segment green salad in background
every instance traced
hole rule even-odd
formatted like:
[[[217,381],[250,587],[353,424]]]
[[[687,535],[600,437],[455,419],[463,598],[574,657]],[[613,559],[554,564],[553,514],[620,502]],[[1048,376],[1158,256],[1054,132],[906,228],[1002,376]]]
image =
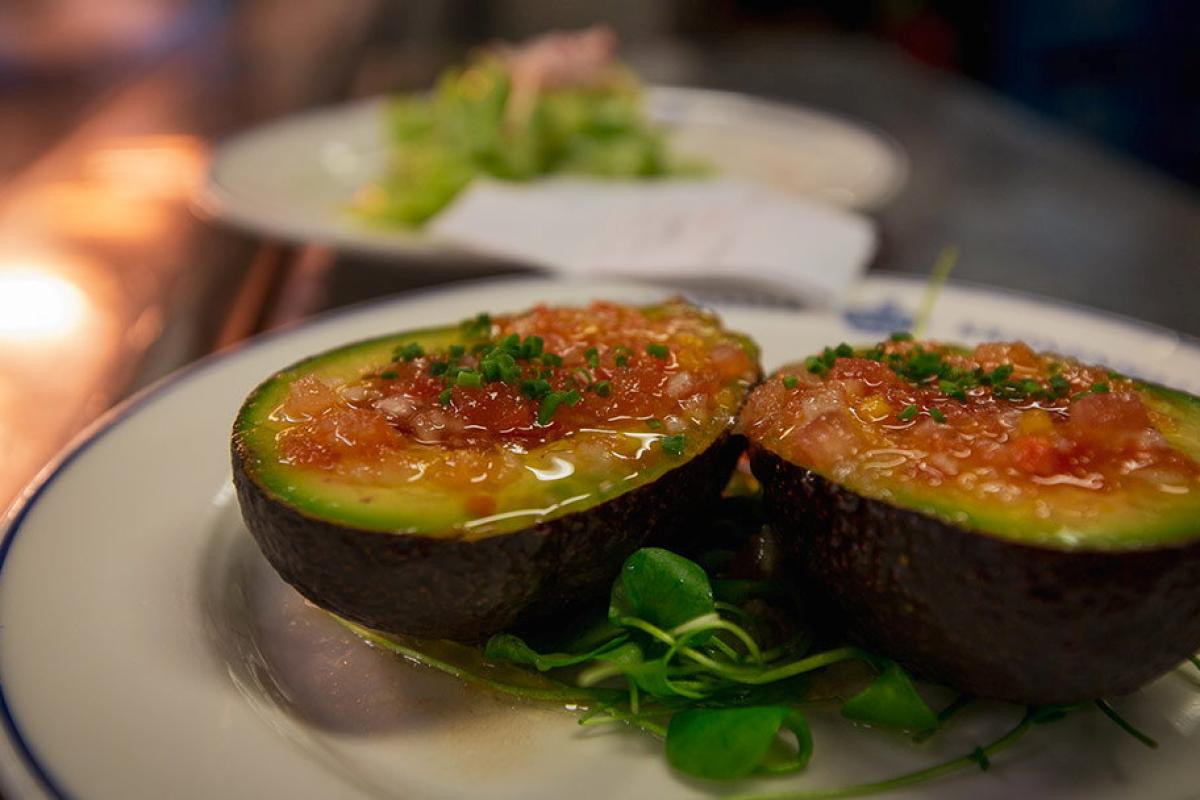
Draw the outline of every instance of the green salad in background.
[[[641,87],[633,73],[612,58],[614,42],[608,30],[595,29],[575,34],[554,34],[515,49],[498,48],[477,54],[466,66],[443,73],[432,93],[392,98],[385,110],[385,126],[391,149],[385,173],[358,193],[353,209],[365,221],[387,227],[418,227],[435,215],[477,176],[521,182],[549,175],[578,175],[605,178],[645,179],[705,172],[705,165],[673,158],[662,131],[642,114]]]

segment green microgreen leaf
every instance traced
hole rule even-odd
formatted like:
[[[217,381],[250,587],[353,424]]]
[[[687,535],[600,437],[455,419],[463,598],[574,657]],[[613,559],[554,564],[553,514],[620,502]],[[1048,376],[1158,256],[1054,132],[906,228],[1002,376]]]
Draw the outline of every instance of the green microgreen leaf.
[[[1124,731],[1150,749],[1156,749],[1158,745],[1157,741],[1137,728],[1125,719],[1106,701],[1102,699],[1096,699],[1095,704],[1105,715]]]
[[[812,754],[812,740],[807,723],[800,714],[784,706],[759,706],[739,708],[696,708],[679,712],[670,719],[666,741],[667,758],[672,767],[687,774],[708,779],[735,779],[758,773],[780,774],[803,770]],[[796,753],[782,763],[764,763],[782,728],[795,734],[797,744]]]
[[[841,710],[842,715],[855,721],[918,732],[936,727],[938,723],[937,717],[917,692],[908,676],[900,666],[894,663],[889,663],[871,685],[845,703]]]
[[[936,734],[938,730],[944,726],[946,722],[958,713],[975,702],[975,698],[965,694],[959,694],[952,702],[937,713],[938,727],[926,730],[915,735],[912,741],[919,743],[924,741]]]
[[[928,412],[933,420],[939,424],[943,424],[946,422],[946,418],[943,412],[936,408],[930,407]]]
[[[919,408],[914,404],[908,404],[897,414],[897,418],[901,421],[908,421],[913,419],[919,412]]]
[[[675,434],[662,437],[659,441],[661,448],[668,454],[674,456],[681,456],[684,452],[686,448],[686,436],[683,434]]]
[[[1030,721],[1035,725],[1049,724],[1060,720],[1066,717],[1069,711],[1073,710],[1076,707],[1072,705],[1047,705],[1045,706],[1035,707],[1030,709],[1029,714]]]
[[[587,651],[576,653],[539,653],[532,648],[521,638],[511,634],[497,634],[489,639],[484,650],[485,657],[494,660],[500,660],[532,666],[542,672],[552,669],[580,664],[592,660],[622,644],[628,637],[623,634],[619,634]]]
[[[668,630],[701,616],[713,613],[715,608],[712,587],[704,570],[693,561],[661,548],[642,548],[631,555],[625,562],[612,590],[609,617],[614,624],[621,624],[621,620],[634,617],[644,620],[661,629]]]

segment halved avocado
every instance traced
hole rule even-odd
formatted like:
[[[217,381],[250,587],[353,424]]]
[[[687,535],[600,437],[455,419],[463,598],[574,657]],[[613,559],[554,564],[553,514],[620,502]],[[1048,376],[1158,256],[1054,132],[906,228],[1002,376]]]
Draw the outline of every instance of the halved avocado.
[[[794,561],[798,581],[820,607],[842,620],[855,638],[919,674],[973,695],[1033,704],[1065,703],[1130,692],[1171,668],[1200,646],[1200,399],[1050,355],[1035,356],[1019,347],[1016,371],[994,360],[981,368],[970,349],[902,342],[825,354],[782,369],[755,392],[787,398],[786,392],[811,393],[806,408],[820,412],[812,419],[791,418],[799,444],[790,448],[780,434],[781,416],[762,415],[753,396],[743,414],[754,475],[762,482],[767,513]],[[934,451],[911,456],[927,469],[946,468],[937,480],[924,481],[902,468],[894,475],[864,475],[863,463],[891,464],[904,454],[890,450],[872,462],[861,448],[841,461],[820,457],[819,420],[832,413],[849,442],[922,424],[931,441],[958,442],[951,429],[973,430],[972,409],[989,409],[1016,423],[998,446],[1014,445],[1018,464],[1028,455],[1065,458],[1061,473],[1024,475],[1014,466],[992,485],[967,479],[969,462],[946,464]],[[1103,446],[1073,452],[1060,436],[1079,403],[1104,411],[1103,403],[1141,404],[1150,422],[1142,440],[1129,439],[1106,456],[1115,460],[1151,440],[1171,469],[1132,479],[1138,466],[1102,464]],[[1093,467],[1101,477],[1108,468],[1129,479],[1103,489],[1091,484],[1041,491]],[[1102,414],[1085,434],[1100,443],[1120,429],[1119,419],[1105,426]],[[845,397],[846,384],[859,395],[847,398],[847,409],[826,405],[833,383]],[[913,350],[942,354],[915,370],[908,369]],[[1017,485],[1028,477],[1032,492],[1004,493],[1005,474]]]
[[[756,346],[745,337],[722,330],[718,319],[679,300],[641,309],[599,302],[586,309],[545,309],[493,320],[484,314],[463,325],[401,333],[343,346],[282,369],[252,392],[236,419],[232,443],[233,474],[243,517],[265,556],[282,577],[314,603],[373,629],[418,636],[470,640],[553,616],[607,591],[626,556],[647,542],[668,542],[683,532],[718,498],[745,443],[730,431],[744,399],[759,376]],[[288,404],[314,387],[334,402],[311,413],[298,413]],[[360,438],[338,421],[348,408],[376,438]],[[492,431],[479,421],[495,418]],[[319,440],[331,428],[335,439]]]

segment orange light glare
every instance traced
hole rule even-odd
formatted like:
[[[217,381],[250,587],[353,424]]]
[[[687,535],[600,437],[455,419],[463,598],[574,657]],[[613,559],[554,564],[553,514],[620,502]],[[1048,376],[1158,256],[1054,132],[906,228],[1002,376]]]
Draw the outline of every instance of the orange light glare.
[[[0,267],[0,337],[9,340],[28,340],[59,337],[70,333],[82,324],[87,310],[86,299],[78,287],[60,275],[28,267]]]

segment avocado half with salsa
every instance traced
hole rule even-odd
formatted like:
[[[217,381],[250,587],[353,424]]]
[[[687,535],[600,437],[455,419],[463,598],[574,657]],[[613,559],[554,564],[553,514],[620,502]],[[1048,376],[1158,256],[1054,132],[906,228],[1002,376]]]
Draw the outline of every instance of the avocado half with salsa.
[[[470,641],[562,611],[607,590],[625,558],[646,542],[668,542],[718,498],[745,443],[731,431],[749,389],[760,379],[757,348],[747,337],[725,331],[716,317],[678,299],[643,308],[598,301],[585,308],[543,306],[512,316],[479,315],[459,325],[396,334],[339,347],[279,371],[254,390],[238,413],[232,440],[233,473],[244,520],[273,568],[312,602],[349,619],[381,631]]]
[[[742,415],[741,428],[749,438],[753,473],[762,481],[767,512],[819,604],[840,613],[854,636],[916,672],[973,695],[1036,704],[1068,702],[1130,692],[1200,649],[1200,399],[1057,355],[1036,353],[1023,343],[990,343],[970,349],[897,336],[872,348],[840,346],[779,370],[751,394]]]

